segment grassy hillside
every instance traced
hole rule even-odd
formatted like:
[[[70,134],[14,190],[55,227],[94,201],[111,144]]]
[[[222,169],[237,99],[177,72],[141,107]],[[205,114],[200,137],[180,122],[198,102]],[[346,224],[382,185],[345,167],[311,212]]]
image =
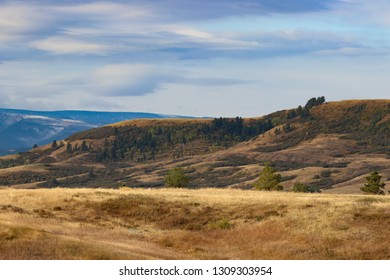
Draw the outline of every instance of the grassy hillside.
[[[358,145],[366,145],[371,148],[385,152],[390,156],[390,100],[374,100],[364,101],[355,100],[351,101],[338,102],[326,104],[317,107],[310,112],[315,121],[315,125],[320,133],[333,133],[346,134],[346,137],[358,141]]]
[[[388,237],[390,233],[390,197],[382,197],[354,195],[299,194],[289,193],[207,189],[197,190],[158,189],[152,190],[123,188],[119,190],[67,189],[29,190],[0,189],[0,259],[390,259],[390,245]]]
[[[372,171],[379,171],[390,188],[390,100],[358,100],[326,103],[320,98],[313,98],[305,106],[273,113],[260,118],[246,119],[239,118],[147,120],[127,121],[74,134],[64,141],[57,141],[55,145],[47,145],[13,157],[0,158],[0,185],[25,188],[44,187],[118,187],[122,185],[133,187],[163,187],[165,173],[171,168],[182,167],[190,178],[190,188],[215,187],[251,188],[265,162],[269,162],[281,173],[285,190],[289,190],[295,182],[302,182],[326,192],[359,193],[365,176]]]

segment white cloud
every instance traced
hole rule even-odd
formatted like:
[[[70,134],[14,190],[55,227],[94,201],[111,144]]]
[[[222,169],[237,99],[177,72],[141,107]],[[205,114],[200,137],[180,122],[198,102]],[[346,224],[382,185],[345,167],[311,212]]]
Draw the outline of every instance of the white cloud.
[[[24,5],[4,5],[4,4],[0,6],[0,30],[10,32],[25,32],[36,29],[37,27],[41,26],[41,20],[44,15],[36,8],[32,6]]]
[[[153,53],[157,58],[163,53],[171,52],[181,58],[203,58],[231,56],[231,51],[238,51],[240,56],[249,58],[261,56],[297,53],[307,53],[321,51],[333,51],[338,49],[361,47],[355,45],[353,41],[341,36],[337,36],[329,32],[319,32],[304,30],[283,30],[271,32],[262,31],[252,32],[241,32],[207,31],[200,27],[193,27],[191,22],[181,21],[179,17],[168,20],[157,12],[163,9],[160,2],[155,6],[148,5],[140,2],[121,4],[109,2],[94,2],[85,4],[38,6],[26,6],[20,5],[6,6],[6,12],[0,12],[0,16],[4,13],[4,19],[0,18],[0,28],[3,24],[4,29],[18,30],[14,32],[0,30],[0,47],[2,42],[16,40],[17,34],[24,34],[24,46],[58,55],[83,55],[87,54],[92,55],[124,54],[137,52],[141,54]],[[42,34],[26,34],[29,29],[40,30]],[[203,2],[198,5],[208,6]]]
[[[95,2],[91,3],[72,5],[63,5],[51,6],[49,9],[57,13],[62,13],[70,15],[78,15],[84,17],[88,17],[96,19],[104,20],[108,18],[112,20],[113,19],[136,19],[148,17],[152,15],[150,8],[143,7],[139,5],[129,4],[121,4],[109,2]]]
[[[45,26],[50,21],[50,17],[46,14],[42,10],[35,6],[31,6],[27,4],[22,5],[20,4],[0,4],[0,43],[6,43],[21,40],[21,37],[29,35],[29,33],[39,30]]]
[[[379,48],[361,47],[344,47],[340,48],[331,50],[323,50],[315,52],[314,53],[319,55],[330,56],[353,56],[357,57],[368,56],[386,56],[390,55],[390,49],[386,48],[378,49]]]
[[[56,36],[58,37],[53,37],[45,39],[32,42],[29,45],[34,48],[56,54],[95,54],[100,55],[105,54],[111,50],[113,46],[110,46],[103,44],[96,43],[84,41],[78,39],[74,39],[70,37],[62,36]]]

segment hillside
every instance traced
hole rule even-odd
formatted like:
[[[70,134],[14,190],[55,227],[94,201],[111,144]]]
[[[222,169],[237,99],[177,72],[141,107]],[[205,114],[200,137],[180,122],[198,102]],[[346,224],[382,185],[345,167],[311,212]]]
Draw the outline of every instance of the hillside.
[[[35,145],[43,145],[51,142],[56,139],[62,139],[76,132],[112,123],[130,119],[151,118],[165,118],[170,116],[149,113],[131,112],[105,112],[83,111],[35,111],[11,109],[0,109],[0,155],[10,154],[21,151],[27,151]]]
[[[19,155],[0,159],[0,185],[22,188],[47,187],[116,187],[124,185],[132,187],[163,187],[165,171],[175,167],[183,167],[190,178],[190,188],[211,187],[250,188],[265,162],[269,162],[281,173],[285,190],[289,190],[296,181],[308,184],[314,190],[326,192],[351,193],[359,193],[365,176],[372,171],[379,171],[390,189],[390,100],[357,100],[325,103],[321,98],[313,98],[307,102],[305,106],[273,113],[259,118],[247,119],[240,118],[144,120],[135,120],[122,122],[77,133],[62,141],[40,147]]]

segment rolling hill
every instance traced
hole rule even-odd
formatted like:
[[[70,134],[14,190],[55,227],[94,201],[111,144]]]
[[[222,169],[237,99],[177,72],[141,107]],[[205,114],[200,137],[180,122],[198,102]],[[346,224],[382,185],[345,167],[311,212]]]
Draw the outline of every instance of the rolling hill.
[[[263,117],[248,119],[237,118],[197,119],[168,119],[130,120],[87,130],[73,134],[62,141],[57,141],[55,145],[49,144],[17,155],[0,158],[0,185],[18,188],[57,187],[118,187],[122,186],[137,187],[160,187],[164,185],[164,176],[169,169],[176,167],[182,167],[190,179],[190,188],[215,187],[224,187],[248,189],[258,176],[265,162],[269,162],[282,176],[284,189],[288,190],[297,182],[308,184],[313,191],[344,193],[359,193],[365,176],[374,170],[380,172],[389,190],[390,172],[390,100],[352,100],[326,103],[323,98],[313,98],[307,102],[305,106],[273,113]]]
[[[130,119],[155,118],[165,118],[170,116],[149,113],[127,112],[104,112],[82,111],[35,111],[11,109],[0,109],[0,155],[4,155],[29,150],[35,145],[43,145],[51,142],[56,139],[62,139],[76,132],[112,123]]]

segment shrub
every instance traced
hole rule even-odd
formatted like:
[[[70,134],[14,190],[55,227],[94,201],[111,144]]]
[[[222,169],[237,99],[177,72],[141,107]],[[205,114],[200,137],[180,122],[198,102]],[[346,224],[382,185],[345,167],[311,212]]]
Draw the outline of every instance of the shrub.
[[[165,186],[170,187],[178,188],[182,188],[187,187],[189,183],[189,179],[184,173],[183,169],[181,168],[175,168],[168,171],[165,177]]]
[[[301,192],[305,193],[310,192],[310,188],[306,185],[302,183],[295,183],[292,189],[293,192]]]
[[[323,171],[322,171],[320,175],[322,177],[326,178],[331,176],[332,172],[333,171],[327,170]]]
[[[221,219],[223,220],[219,220],[213,223],[209,224],[209,227],[212,229],[228,229],[232,228],[232,224],[226,219]]]
[[[50,179],[45,182],[41,183],[37,185],[38,187],[49,188],[54,188],[59,186],[59,181],[58,183],[57,179],[53,178],[51,179]]]

